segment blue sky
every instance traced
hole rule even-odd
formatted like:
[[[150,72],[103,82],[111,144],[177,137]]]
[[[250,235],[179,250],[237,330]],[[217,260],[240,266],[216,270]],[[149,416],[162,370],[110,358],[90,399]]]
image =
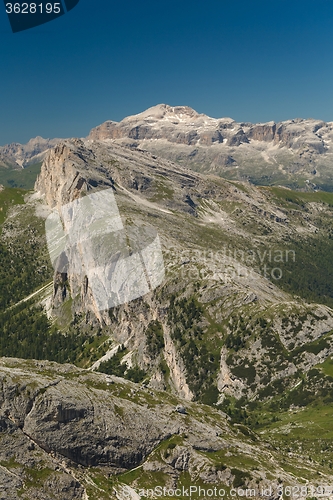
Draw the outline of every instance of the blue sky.
[[[119,120],[128,115],[137,113],[155,104],[188,105],[200,112],[216,117],[230,116],[238,121],[258,122],[301,117],[333,121],[333,2],[329,0],[259,0],[151,1],[80,0],[79,4],[69,13],[45,25],[16,34],[12,33],[4,8],[0,6],[1,67],[0,82],[0,143],[23,142],[34,136],[53,137],[86,136],[91,128],[108,119]]]

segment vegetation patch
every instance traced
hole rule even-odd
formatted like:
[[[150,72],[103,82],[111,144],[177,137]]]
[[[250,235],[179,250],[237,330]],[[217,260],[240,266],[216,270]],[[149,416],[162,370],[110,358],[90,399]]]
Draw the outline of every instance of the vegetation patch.
[[[243,363],[235,366],[231,369],[232,373],[237,377],[241,379],[245,379],[249,385],[253,383],[255,379],[256,375],[256,370],[253,364],[250,364],[248,360],[244,360]]]
[[[25,192],[20,189],[7,189],[0,190],[0,226],[5,221],[9,208],[15,205],[24,204],[24,196]],[[1,180],[0,183],[1,185]]]
[[[248,481],[252,479],[251,475],[247,472],[240,470],[236,468],[231,468],[231,472],[234,477],[233,482],[233,484],[234,488],[238,488],[246,485],[246,481]]]
[[[13,188],[21,188],[27,190],[33,189],[36,180],[41,170],[42,161],[28,166],[22,169],[12,169],[8,168],[0,167],[0,184],[6,187]]]

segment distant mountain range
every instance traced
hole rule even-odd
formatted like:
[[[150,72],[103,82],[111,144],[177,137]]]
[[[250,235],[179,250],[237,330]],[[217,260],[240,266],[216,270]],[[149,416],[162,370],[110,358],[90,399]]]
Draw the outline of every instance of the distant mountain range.
[[[272,122],[255,124],[249,123],[239,123],[230,118],[215,119],[199,113],[187,106],[172,106],[160,104],[136,115],[127,117],[120,122],[108,121],[92,129],[87,139],[91,141],[110,141],[136,149],[143,149],[199,172],[212,173],[228,179],[247,180],[258,185],[282,185],[296,189],[307,190],[333,190],[332,172],[333,168],[333,156],[331,147],[333,139],[333,122],[327,122],[311,119],[295,119],[276,123]],[[39,137],[30,140],[26,145],[14,143],[0,148],[0,166],[13,168],[22,168],[42,160],[46,151],[58,143],[59,139],[45,139]]]
[[[326,177],[333,184],[330,172],[330,125],[311,120],[253,125],[209,118],[188,108],[161,105],[117,123],[109,121],[93,130],[86,139],[53,140],[36,139],[23,146],[16,144],[2,148],[4,163],[0,174],[19,175],[39,173],[32,194],[13,187],[0,189],[0,499],[88,500],[161,498],[141,491],[157,484],[167,488],[188,488],[190,484],[208,488],[223,487],[219,498],[231,498],[232,487],[254,492],[252,498],[281,499],[281,487],[308,486],[303,496],[322,497],[318,485],[333,485],[333,450],[331,442],[333,409],[333,193],[296,191],[279,187],[260,187],[239,180],[297,183],[315,190],[313,179]],[[162,284],[110,309],[101,308],[96,290],[103,290],[106,280],[127,274],[109,298],[135,282],[122,261],[139,253],[145,262],[141,234],[158,233],[165,269]],[[110,203],[95,211],[94,194],[112,191],[117,209]],[[152,244],[146,275],[153,278],[159,269]],[[233,177],[237,180],[225,180],[212,174]],[[112,222],[105,216],[104,207],[112,214]],[[274,180],[275,169],[281,177]]]

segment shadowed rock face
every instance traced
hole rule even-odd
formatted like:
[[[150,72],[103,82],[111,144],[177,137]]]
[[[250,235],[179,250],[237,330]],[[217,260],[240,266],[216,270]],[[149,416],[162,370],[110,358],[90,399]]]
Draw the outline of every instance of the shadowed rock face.
[[[84,489],[71,473],[71,465],[94,466],[106,466],[115,470],[127,469],[138,465],[162,440],[179,431],[179,423],[170,421],[166,412],[150,410],[127,399],[119,399],[113,391],[119,392],[114,384],[111,390],[106,390],[105,376],[86,373],[68,365],[59,367],[59,373],[54,363],[24,362],[6,359],[0,361],[0,459],[2,464],[12,461],[16,462],[18,470],[22,469],[21,477],[12,474],[3,467],[0,473],[3,478],[0,488],[0,495],[3,489],[12,491],[5,498],[17,498],[16,493],[23,485],[29,469],[39,463],[50,471],[47,491],[42,498],[51,498],[58,488],[63,492],[58,498],[65,500],[76,498],[83,498]],[[66,379],[72,377],[83,376],[82,381]],[[127,382],[127,388],[129,395],[134,385]],[[64,459],[69,467],[64,466]]]
[[[14,476],[7,467],[0,468],[0,476],[3,480],[0,487],[0,495],[4,490],[7,495],[0,498],[16,499],[18,491],[22,488],[30,474],[30,469],[42,463],[42,470],[48,469],[47,480],[42,498],[47,499],[60,490],[60,500],[70,500],[76,498],[86,498],[84,488],[76,478],[75,467],[80,466],[107,467],[107,471],[123,471],[139,465],[163,440],[184,431],[183,416],[177,413],[172,405],[158,395],[147,391],[140,392],[135,384],[116,378],[112,378],[112,385],[108,388],[105,375],[90,373],[71,366],[45,362],[24,361],[1,358],[0,363],[0,459],[2,464],[16,463],[16,470],[22,473]],[[193,442],[197,443],[196,448],[201,450],[207,441],[214,442],[213,449],[224,449],[225,441],[217,436],[214,426],[203,424],[193,419],[186,452],[189,457]],[[39,482],[35,487],[42,488]],[[148,407],[147,400],[152,401]]]
[[[103,464],[127,468],[135,466],[153,450],[156,445],[170,433],[173,425],[168,425],[167,420],[161,416],[145,411],[128,401],[122,415],[117,414],[113,398],[106,394],[100,400],[98,392],[88,390],[84,387],[68,381],[60,381],[57,385],[48,389],[46,393],[37,396],[30,411],[24,421],[23,432],[41,447],[47,451],[54,451],[77,463],[87,466],[95,466]]]

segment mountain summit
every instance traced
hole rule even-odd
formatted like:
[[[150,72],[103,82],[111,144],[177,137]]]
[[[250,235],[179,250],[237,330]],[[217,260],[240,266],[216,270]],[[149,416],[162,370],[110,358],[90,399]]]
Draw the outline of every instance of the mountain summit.
[[[294,119],[278,122],[271,121],[266,123],[237,122],[231,118],[213,118],[200,113],[187,106],[172,106],[165,104],[158,104],[138,114],[129,116],[118,122],[109,120],[91,130],[87,138],[89,142],[100,141],[112,141],[118,145],[146,151],[201,173],[210,173],[232,180],[249,181],[254,184],[265,185],[281,185],[299,190],[333,190],[331,175],[333,167],[333,123],[314,119]],[[44,139],[37,137],[24,145],[13,143],[0,148],[0,168],[10,168],[19,169],[42,161],[47,151],[59,143],[59,139]]]

